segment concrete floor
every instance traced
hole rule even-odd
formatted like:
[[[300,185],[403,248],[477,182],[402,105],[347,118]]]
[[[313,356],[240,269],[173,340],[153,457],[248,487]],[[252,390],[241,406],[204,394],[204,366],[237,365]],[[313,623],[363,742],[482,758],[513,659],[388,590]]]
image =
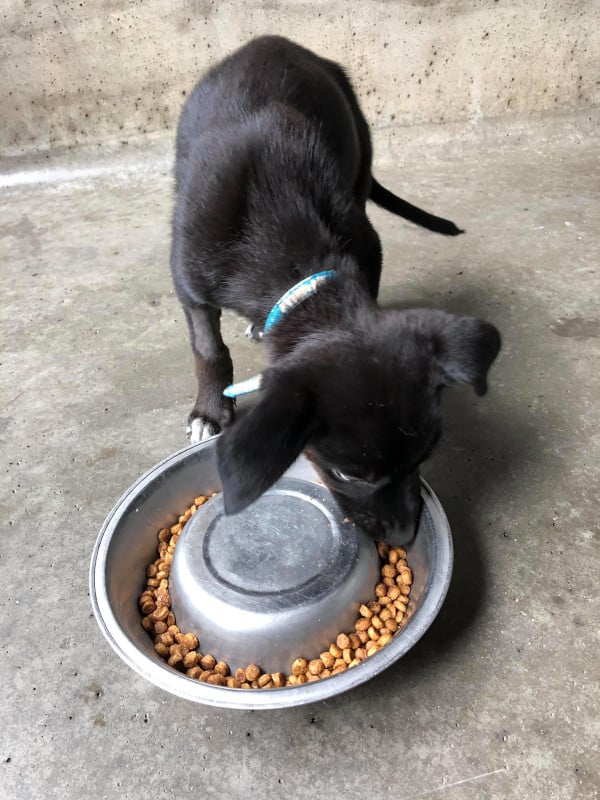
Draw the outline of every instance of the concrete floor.
[[[386,246],[382,299],[385,304],[421,304],[488,317],[504,332],[504,349],[491,375],[491,392],[481,400],[467,389],[447,392],[444,441],[424,471],[446,507],[455,536],[456,570],[447,602],[430,631],[411,653],[377,679],[342,697],[290,711],[231,713],[184,703],[138,678],[110,649],[93,618],[88,597],[88,567],[95,536],[115,500],[145,469],[185,444],[183,425],[195,391],[186,331],[167,271],[171,196],[169,140],[97,160],[91,151],[53,156],[45,163],[55,172],[32,173],[33,163],[5,163],[2,224],[2,451],[6,460],[1,490],[4,526],[1,542],[2,684],[0,779],[5,800],[185,797],[216,798],[416,798],[440,795],[448,800],[597,798],[600,785],[598,537],[600,349],[599,117],[576,118],[544,118],[521,124],[481,123],[478,127],[396,131],[382,144],[376,174],[399,193],[467,227],[467,235],[450,242],[373,209],[372,216]],[[228,316],[224,326],[240,379],[261,367],[261,350],[243,338],[244,321]]]

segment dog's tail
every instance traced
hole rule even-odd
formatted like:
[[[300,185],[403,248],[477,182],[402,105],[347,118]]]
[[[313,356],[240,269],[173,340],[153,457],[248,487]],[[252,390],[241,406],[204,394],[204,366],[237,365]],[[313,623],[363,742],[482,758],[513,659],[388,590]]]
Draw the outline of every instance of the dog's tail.
[[[407,220],[432,231],[449,236],[455,236],[465,232],[451,221],[432,215],[401,199],[385,188],[372,177],[371,184],[370,199],[381,207]]]

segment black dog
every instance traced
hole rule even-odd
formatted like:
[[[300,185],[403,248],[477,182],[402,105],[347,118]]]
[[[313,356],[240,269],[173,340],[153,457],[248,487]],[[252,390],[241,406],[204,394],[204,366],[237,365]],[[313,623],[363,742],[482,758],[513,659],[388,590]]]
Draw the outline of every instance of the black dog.
[[[221,307],[234,309],[260,330],[272,306],[295,283],[322,270],[335,270],[335,277],[302,303],[264,336],[270,365],[264,376],[258,403],[243,419],[228,427],[216,445],[227,513],[239,512],[273,484],[304,449],[346,512],[368,529],[398,543],[414,533],[420,505],[418,468],[440,436],[440,396],[442,388],[457,382],[471,382],[479,395],[486,392],[486,375],[501,346],[498,331],[487,322],[425,309],[405,312],[381,311],[376,304],[381,268],[381,244],[364,211],[368,199],[405,218],[439,233],[455,235],[461,232],[453,223],[425,213],[385,190],[371,176],[372,155],[369,131],[347,76],[339,65],[321,58],[283,38],[267,36],[252,41],[211,70],[195,88],[183,107],[177,135],[176,190],[171,262],[174,283],[188,322],[200,390],[190,417],[195,441],[222,430],[233,421],[233,401],[222,394],[233,378],[232,360],[220,333]]]

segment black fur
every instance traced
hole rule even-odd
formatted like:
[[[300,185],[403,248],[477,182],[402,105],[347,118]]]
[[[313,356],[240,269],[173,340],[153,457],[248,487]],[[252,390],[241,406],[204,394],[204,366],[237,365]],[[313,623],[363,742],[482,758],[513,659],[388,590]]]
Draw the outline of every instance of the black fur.
[[[343,69],[282,38],[269,36],[256,39],[220,63],[198,84],[184,105],[177,134],[176,193],[171,262],[174,284],[188,320],[199,385],[198,396],[189,420],[200,419],[211,434],[229,425],[233,415],[232,402],[221,394],[233,378],[232,363],[218,327],[221,307],[234,309],[261,329],[272,306],[287,289],[307,275],[326,269],[336,269],[336,279],[295,309],[264,338],[270,362],[257,405],[246,416],[226,429],[217,446],[227,512],[235,513],[258,498],[305,449],[346,510],[379,535],[384,529],[392,541],[399,531],[412,533],[419,510],[418,466],[440,436],[439,401],[441,388],[455,382],[471,382],[478,393],[485,393],[487,372],[501,345],[496,328],[477,319],[455,317],[436,311],[382,312],[376,304],[382,260],[380,242],[364,211],[367,199],[432,230],[451,235],[461,232],[453,223],[427,214],[393,195],[372,179],[370,132]]]

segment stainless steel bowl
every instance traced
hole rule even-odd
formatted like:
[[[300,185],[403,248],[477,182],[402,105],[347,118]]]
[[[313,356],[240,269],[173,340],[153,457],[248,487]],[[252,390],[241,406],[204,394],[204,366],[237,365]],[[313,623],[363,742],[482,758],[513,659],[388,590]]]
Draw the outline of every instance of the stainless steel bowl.
[[[177,547],[172,572],[173,609],[182,628],[192,631],[197,623],[203,653],[214,647],[214,653],[234,667],[256,662],[270,670],[289,672],[291,657],[315,655],[339,630],[350,629],[364,588],[370,597],[376,579],[374,547],[358,529],[341,521],[337,507],[308,462],[301,457],[245,519],[246,531],[235,528],[236,517],[224,517],[218,495],[197,512],[184,530]],[[386,647],[357,666],[331,678],[299,686],[264,690],[231,689],[204,684],[172,669],[154,653],[152,640],[141,626],[137,599],[145,584],[145,568],[156,556],[156,531],[171,524],[196,496],[221,490],[214,458],[214,438],[173,454],[144,475],[122,496],[105,521],[94,548],[90,571],[90,592],[94,612],[103,634],[121,658],[139,674],[166,691],[189,700],[216,706],[245,709],[278,708],[314,702],[347,691],[376,675],[404,655],[428,629],[444,601],[452,572],[452,542],[448,523],[440,503],[425,482],[421,484],[424,506],[418,533],[407,551],[414,576],[406,625]],[[215,612],[204,613],[194,599],[208,571],[212,588],[204,599]],[[237,545],[256,568],[242,568],[235,556]],[[295,628],[296,646],[281,633],[286,622]],[[292,547],[286,567],[285,553],[276,549],[284,541]],[[276,559],[268,566],[260,562],[259,551]],[[219,538],[230,542],[220,553]]]

